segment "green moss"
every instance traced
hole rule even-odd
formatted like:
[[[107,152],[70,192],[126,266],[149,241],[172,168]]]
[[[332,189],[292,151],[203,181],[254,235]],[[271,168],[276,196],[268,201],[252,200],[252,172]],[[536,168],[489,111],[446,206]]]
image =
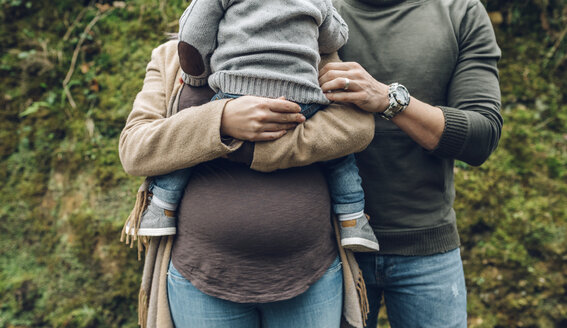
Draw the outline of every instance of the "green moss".
[[[71,107],[61,85],[71,67],[71,58],[83,32],[98,10],[96,6],[69,0],[47,2],[0,0],[0,108],[0,218],[0,313],[0,327],[136,327],[137,294],[142,263],[136,261],[136,252],[118,242],[122,223],[128,214],[141,178],[127,176],[121,168],[117,152],[118,138],[136,94],[140,89],[152,49],[166,40],[164,32],[175,32],[177,19],[187,4],[184,0],[161,2],[145,0],[126,3],[126,8],[116,8],[96,23],[82,45],[69,85],[76,108]],[[565,24],[561,14],[566,5],[559,0],[514,2],[498,0],[485,2],[489,11],[500,11],[505,19],[496,32],[503,54],[500,73],[505,124],[500,146],[487,163],[477,168],[458,162],[456,172],[458,218],[468,289],[469,327],[558,327],[566,325],[567,309],[567,240],[567,99],[564,91],[567,87],[566,40],[559,39]],[[19,115],[35,104],[42,104],[24,116]],[[84,17],[72,28],[73,21],[84,10]],[[548,26],[544,29],[542,17],[547,18]],[[557,51],[549,52],[556,43]]]

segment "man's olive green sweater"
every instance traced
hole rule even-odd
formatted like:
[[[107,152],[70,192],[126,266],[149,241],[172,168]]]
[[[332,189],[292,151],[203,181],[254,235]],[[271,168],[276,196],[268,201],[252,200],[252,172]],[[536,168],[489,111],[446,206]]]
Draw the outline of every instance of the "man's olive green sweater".
[[[500,53],[490,21],[484,7],[479,0],[335,0],[334,5],[350,27],[349,42],[339,51],[342,61],[357,61],[375,78],[384,83],[399,82],[407,87],[413,97],[442,109],[445,119],[445,128],[435,151],[424,149],[392,123],[376,116],[376,133],[371,145],[357,157],[366,197],[366,210],[369,214],[383,254],[424,255],[448,251],[459,246],[456,216],[453,206],[455,192],[453,175],[454,161],[459,160],[474,166],[482,164],[496,148],[501,134],[500,95],[497,66]]]

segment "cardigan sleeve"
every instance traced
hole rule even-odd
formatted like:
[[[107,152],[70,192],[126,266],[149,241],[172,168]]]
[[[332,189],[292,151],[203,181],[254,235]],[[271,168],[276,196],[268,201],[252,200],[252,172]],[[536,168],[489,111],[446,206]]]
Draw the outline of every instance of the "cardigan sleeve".
[[[290,167],[307,165],[317,162],[333,159],[364,150],[370,143],[374,136],[374,118],[371,113],[362,111],[353,105],[339,104],[335,103],[320,111],[280,139],[268,142],[259,142],[255,143],[254,155],[251,166],[255,170],[267,172]]]
[[[496,41],[493,29],[487,14],[483,6],[479,1],[475,1],[468,9],[459,27],[459,47],[460,51],[457,65],[448,88],[448,106],[441,106],[445,119],[445,128],[438,145],[433,153],[441,157],[458,159],[472,165],[481,165],[496,148],[500,139],[503,120],[500,114],[501,101],[497,65],[501,53]]]
[[[126,172],[133,175],[146,176],[153,176],[168,173],[183,168],[188,167],[226,155],[241,146],[241,141],[234,140],[227,144],[222,142],[220,134],[220,123],[224,107],[228,100],[221,100],[184,110],[166,119],[167,108],[169,103],[169,98],[175,96],[172,92],[178,80],[178,74],[179,66],[175,49],[176,42],[172,41],[157,48],[153,51],[151,60],[147,67],[142,89],[137,95],[134,101],[132,110],[127,119],[126,124],[120,136],[119,153],[122,164]]]
[[[142,89],[136,97],[130,114],[120,136],[119,153],[122,164],[126,172],[133,175],[146,176],[160,175],[221,157],[227,156],[240,148],[243,142],[239,140],[221,138],[220,129],[222,114],[228,100],[220,100],[186,109],[170,117],[166,117],[170,98],[175,96],[174,90],[179,78],[179,64],[177,59],[176,42],[171,41],[155,49],[147,69]],[[374,133],[374,120],[372,115],[350,106],[335,104],[320,112],[279,139],[271,142],[258,142],[255,146],[252,168],[261,171],[267,171],[307,165],[319,161],[335,158],[364,149],[372,140]]]
[[[351,104],[341,104],[335,103],[316,113],[315,115],[279,139],[267,142],[246,143],[236,151],[230,154],[230,158],[249,164],[252,169],[265,172],[292,167],[303,166],[322,161],[333,159],[364,150],[373,139],[375,127],[373,114],[359,109]],[[319,67],[323,67],[326,63],[340,60],[336,52],[329,55],[322,56]]]

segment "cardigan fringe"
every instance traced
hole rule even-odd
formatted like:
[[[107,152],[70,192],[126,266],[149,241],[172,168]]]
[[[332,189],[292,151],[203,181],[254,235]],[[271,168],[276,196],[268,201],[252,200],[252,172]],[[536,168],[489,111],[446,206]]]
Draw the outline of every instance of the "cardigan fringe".
[[[361,313],[364,328],[365,326],[366,328],[366,323],[368,318],[368,314],[370,311],[369,306],[369,302],[367,296],[367,292],[365,283],[362,274],[361,270],[359,268],[358,273],[358,278],[356,282],[356,287],[358,294],[359,298],[359,302]]]
[[[149,244],[149,237],[145,236],[138,236],[138,231],[140,226],[142,214],[149,204],[149,198],[151,195],[147,189],[149,177],[146,179],[137,192],[135,204],[129,216],[128,216],[122,229],[120,241],[130,245],[130,248],[133,248],[135,240],[137,242],[138,256],[138,260],[141,260],[142,255],[144,248]]]
[[[146,292],[143,288],[140,288],[139,294],[138,307],[138,325],[142,328],[146,328],[147,326],[148,310],[149,304],[148,300],[149,298]]]

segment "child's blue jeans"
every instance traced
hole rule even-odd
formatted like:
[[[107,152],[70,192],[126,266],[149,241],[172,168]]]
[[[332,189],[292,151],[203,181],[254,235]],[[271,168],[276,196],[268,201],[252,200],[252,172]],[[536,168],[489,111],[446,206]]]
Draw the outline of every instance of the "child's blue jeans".
[[[340,158],[323,162],[322,164],[328,183],[333,206],[333,210],[335,214],[346,214],[359,212],[364,210],[364,194],[354,155],[352,154]],[[185,168],[163,175],[153,177],[152,182],[149,189],[156,197],[163,201],[174,204],[178,203],[183,195],[185,187],[191,175],[192,168]],[[318,111],[325,108],[325,105],[313,103],[315,104],[299,104],[301,108],[301,113],[308,119]],[[242,95],[228,94],[218,92],[211,100],[215,100],[227,98],[237,98]]]

